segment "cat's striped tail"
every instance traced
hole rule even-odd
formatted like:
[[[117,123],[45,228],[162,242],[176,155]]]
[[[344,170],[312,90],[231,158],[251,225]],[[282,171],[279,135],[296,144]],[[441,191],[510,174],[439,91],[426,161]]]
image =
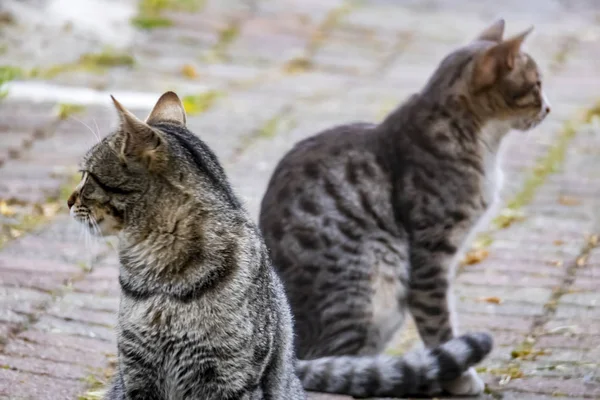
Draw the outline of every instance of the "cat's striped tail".
[[[410,395],[432,394],[440,391],[443,383],[457,378],[470,367],[484,359],[493,347],[492,337],[486,333],[469,333],[449,341],[433,349],[419,349],[400,356],[381,355],[373,356],[341,356],[325,357],[312,360],[299,360],[296,369],[305,389],[311,391],[342,394],[358,397],[404,397]]]

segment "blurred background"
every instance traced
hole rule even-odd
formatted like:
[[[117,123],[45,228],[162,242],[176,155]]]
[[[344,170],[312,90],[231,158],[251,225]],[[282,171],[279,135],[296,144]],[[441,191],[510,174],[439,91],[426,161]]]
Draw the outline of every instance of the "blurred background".
[[[460,266],[456,290],[462,330],[490,330],[496,337],[496,351],[479,369],[489,386],[485,398],[505,399],[600,398],[598,363],[600,356],[600,253],[597,234],[600,230],[600,136],[598,132],[600,89],[600,2],[593,0],[480,0],[361,0],[0,0],[0,399],[95,399],[113,370],[115,349],[113,329],[118,301],[115,243],[102,243],[83,235],[67,216],[66,199],[78,181],[76,163],[84,152],[117,125],[109,94],[143,118],[164,91],[174,90],[182,97],[188,116],[188,126],[217,152],[237,191],[255,217],[273,166],[295,142],[332,125],[360,120],[376,122],[422,85],[444,55],[469,41],[499,17],[506,18],[506,36],[536,26],[525,47],[544,71],[544,85],[553,107],[551,116],[532,133],[512,133],[503,163],[506,172],[503,208],[490,226],[484,228]],[[400,353],[419,343],[411,323],[393,341],[388,352]]]

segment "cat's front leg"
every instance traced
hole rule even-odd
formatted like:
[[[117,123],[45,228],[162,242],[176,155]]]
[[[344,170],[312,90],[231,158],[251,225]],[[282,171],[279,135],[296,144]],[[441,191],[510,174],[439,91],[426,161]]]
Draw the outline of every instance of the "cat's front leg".
[[[434,348],[457,336],[457,327],[451,283],[453,273],[451,264],[455,258],[458,249],[443,239],[438,242],[430,240],[424,243],[413,245],[411,249],[411,265],[409,303],[409,308],[414,319],[421,338],[427,348]],[[476,395],[483,392],[485,385],[474,369],[470,368],[457,379],[442,383],[443,389],[455,395]]]

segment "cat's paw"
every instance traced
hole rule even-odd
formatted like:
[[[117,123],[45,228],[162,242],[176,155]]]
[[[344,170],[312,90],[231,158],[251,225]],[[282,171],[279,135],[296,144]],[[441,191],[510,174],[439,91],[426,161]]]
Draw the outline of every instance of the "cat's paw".
[[[444,390],[454,395],[469,396],[479,395],[485,390],[485,384],[474,369],[475,368],[470,368],[458,378],[452,381],[446,382],[442,384]]]

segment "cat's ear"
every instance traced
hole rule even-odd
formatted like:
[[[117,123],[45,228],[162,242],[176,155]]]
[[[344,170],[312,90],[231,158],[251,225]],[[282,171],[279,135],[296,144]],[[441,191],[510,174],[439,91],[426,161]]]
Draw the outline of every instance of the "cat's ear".
[[[152,110],[146,120],[146,124],[154,124],[162,122],[166,122],[175,123],[184,126],[186,125],[186,114],[182,103],[178,96],[173,91],[168,91],[161,96]]]
[[[520,34],[503,41],[487,49],[476,59],[473,72],[473,85],[475,91],[481,90],[494,84],[499,78],[503,76],[514,68],[517,57],[521,49],[523,42],[533,29],[533,27],[531,27]]]
[[[480,41],[486,41],[501,42],[503,37],[505,26],[505,19],[500,19],[489,26],[478,35],[475,40]]]
[[[165,148],[165,141],[160,132],[151,127],[147,124],[139,119],[122,105],[111,95],[111,98],[119,115],[123,137],[121,142],[120,157],[126,162],[132,159],[142,163],[149,169],[153,169],[157,167],[166,159]]]

